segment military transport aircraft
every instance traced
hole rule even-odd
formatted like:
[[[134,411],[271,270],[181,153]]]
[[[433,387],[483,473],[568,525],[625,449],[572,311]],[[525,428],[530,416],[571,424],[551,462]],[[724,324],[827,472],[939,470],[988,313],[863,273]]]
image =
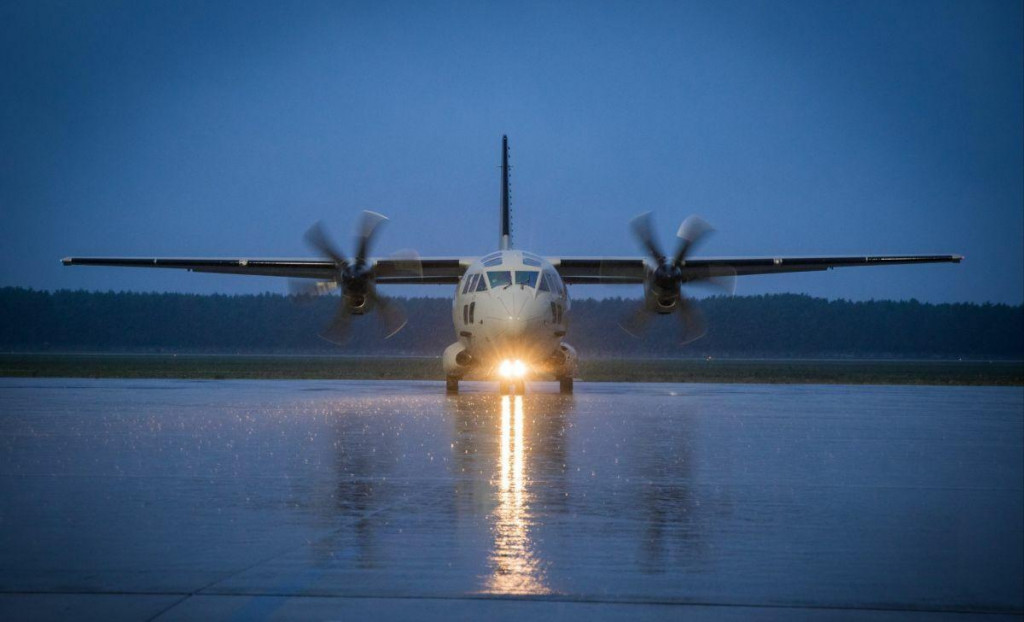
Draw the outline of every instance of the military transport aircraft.
[[[500,392],[524,392],[526,378],[548,375],[558,379],[562,393],[572,392],[578,361],[577,352],[563,339],[567,331],[570,307],[567,284],[643,284],[643,305],[619,325],[634,334],[642,330],[651,315],[676,314],[683,326],[683,343],[702,336],[705,325],[695,305],[682,293],[682,285],[712,284],[730,291],[735,276],[824,270],[837,267],[868,266],[962,261],[960,255],[898,255],[894,256],[693,258],[689,254],[711,228],[695,215],[684,220],[677,232],[678,242],[672,255],[664,254],[655,238],[649,213],[634,218],[631,228],[648,255],[624,258],[593,257],[546,257],[513,248],[510,215],[508,140],[502,136],[500,231],[498,250],[482,257],[419,257],[413,253],[387,258],[373,258],[368,255],[379,225],[388,219],[374,212],[364,211],[353,258],[348,257],[331,241],[319,222],[306,233],[306,241],[323,256],[315,259],[222,258],[143,258],[71,257],[61,260],[64,265],[175,268],[198,272],[280,276],[314,281],[293,281],[293,291],[302,296],[340,290],[341,298],[335,317],[321,335],[330,341],[344,342],[353,316],[375,311],[389,337],[405,326],[406,318],[398,304],[377,293],[377,285],[402,284],[450,284],[456,286],[452,315],[457,338],[442,354],[448,393],[458,392],[459,380],[472,370],[481,377],[498,378]]]

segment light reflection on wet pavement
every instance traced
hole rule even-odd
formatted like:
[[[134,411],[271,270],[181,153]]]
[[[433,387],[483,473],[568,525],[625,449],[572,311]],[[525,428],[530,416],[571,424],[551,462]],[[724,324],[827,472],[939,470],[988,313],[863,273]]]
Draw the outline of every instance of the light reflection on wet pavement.
[[[465,394],[447,397],[440,384],[411,382],[28,380],[0,378],[0,618],[47,597],[119,596],[93,611],[133,618],[329,616],[335,604],[351,615],[374,599],[388,599],[394,615],[484,615],[478,600],[514,598],[547,602],[549,618],[582,614],[571,606],[598,602],[584,615],[662,617],[709,610],[711,617],[740,613],[852,613],[977,612],[1020,613],[1024,606],[1024,395],[1019,388],[579,384],[576,396],[558,396],[555,385],[540,383],[526,397],[500,397],[489,384],[467,383]],[[126,601],[127,594],[150,599],[149,605]],[[514,607],[485,614],[522,615]]]

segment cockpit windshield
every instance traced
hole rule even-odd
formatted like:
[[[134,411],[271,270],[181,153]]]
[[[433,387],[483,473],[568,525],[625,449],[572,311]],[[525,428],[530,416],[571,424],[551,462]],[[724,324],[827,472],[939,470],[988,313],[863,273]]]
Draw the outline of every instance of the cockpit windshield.
[[[537,287],[540,276],[540,271],[520,270],[514,271],[497,270],[493,271],[487,271],[487,280],[491,289],[497,289],[514,284],[533,289]],[[477,287],[477,291],[481,291],[483,287]]]
[[[511,271],[489,271],[487,272],[489,284],[491,289],[497,288],[512,284],[512,275]]]
[[[539,273],[538,271],[525,271],[517,270],[515,273],[515,282],[517,285],[521,285],[532,288],[536,287]]]

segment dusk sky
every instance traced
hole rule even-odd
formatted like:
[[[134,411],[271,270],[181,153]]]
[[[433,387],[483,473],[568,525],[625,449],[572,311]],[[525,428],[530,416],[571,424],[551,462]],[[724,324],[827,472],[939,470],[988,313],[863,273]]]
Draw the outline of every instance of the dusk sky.
[[[756,256],[933,253],[964,253],[963,264],[862,269],[739,279],[737,294],[796,292],[831,298],[1023,303],[1024,299],[1024,20],[1020,1],[543,2],[526,3],[248,2],[1,2],[0,7],[0,286],[212,293],[287,292],[284,279],[149,270],[60,266],[62,256],[312,257],[302,235],[313,222],[322,219],[347,251],[359,212],[368,208],[390,216],[376,254],[413,247],[426,256],[478,256],[497,248],[501,134],[509,134],[511,149],[515,246],[546,255],[640,255],[627,223],[638,213],[652,210],[666,248],[683,217],[698,213],[718,229],[694,256]],[[572,296],[641,294],[637,286],[595,289],[576,285]],[[402,294],[448,295],[451,287],[425,286]]]

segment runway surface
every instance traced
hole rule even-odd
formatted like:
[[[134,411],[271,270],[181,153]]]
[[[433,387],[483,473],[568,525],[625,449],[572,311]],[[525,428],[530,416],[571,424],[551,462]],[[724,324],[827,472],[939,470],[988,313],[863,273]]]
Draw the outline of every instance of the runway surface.
[[[463,395],[447,397],[437,382],[61,380],[0,379],[0,619],[481,619],[838,619],[1019,619],[1024,608],[1024,397],[1022,388],[651,384],[577,384],[576,396],[559,396],[553,383],[538,383],[523,397],[498,397],[490,383],[465,383]]]

